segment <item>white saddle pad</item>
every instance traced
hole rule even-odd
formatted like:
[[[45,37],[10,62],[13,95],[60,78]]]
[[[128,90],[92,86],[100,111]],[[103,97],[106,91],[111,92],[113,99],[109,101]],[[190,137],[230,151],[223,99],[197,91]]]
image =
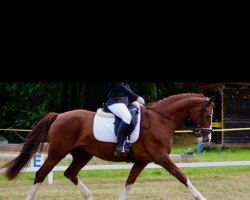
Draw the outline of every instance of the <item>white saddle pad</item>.
[[[109,116],[108,117],[100,116],[97,110],[97,112],[94,118],[94,125],[93,130],[95,138],[100,141],[106,142],[110,142],[117,143],[117,137],[114,132],[114,123],[115,119],[113,114],[109,113],[108,112]],[[139,113],[138,114],[138,122],[135,128],[131,134],[130,137],[131,143],[132,143],[136,142],[139,136],[140,127],[141,115],[140,109],[138,109]]]

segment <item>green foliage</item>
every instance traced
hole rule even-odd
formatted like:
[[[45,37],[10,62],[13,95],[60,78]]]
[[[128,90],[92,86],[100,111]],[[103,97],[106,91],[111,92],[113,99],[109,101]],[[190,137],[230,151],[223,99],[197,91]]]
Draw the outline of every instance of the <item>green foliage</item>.
[[[110,84],[110,82],[84,83],[75,82],[63,83],[55,83],[0,83],[0,128],[3,129],[9,128],[20,129],[32,129],[36,124],[39,121],[50,112],[55,112],[60,113],[76,109],[84,109],[94,111],[101,107],[108,95]],[[144,97],[147,103],[153,102],[170,95],[174,93],[181,93],[188,90],[188,89],[184,90],[184,86],[160,82],[147,82],[137,83],[130,83],[132,90],[139,95]],[[0,136],[7,138],[10,143],[17,142],[24,142],[20,139],[15,134],[8,132],[1,131]],[[25,138],[28,132],[23,132],[18,134]],[[189,89],[192,88],[190,85]]]
[[[157,84],[153,82],[146,82],[144,83],[131,83],[131,89],[139,95],[143,97],[145,97],[144,98],[147,104],[148,103],[153,102],[158,100]]]
[[[79,108],[84,106],[84,100],[85,90],[86,84],[76,83],[0,83],[0,96],[1,94],[0,105],[1,109],[0,116],[0,120],[1,128],[29,129],[32,129],[38,121],[50,112],[62,112],[73,109]],[[15,134],[8,132],[0,132],[0,135],[4,135],[10,142],[24,142],[17,138]],[[28,133],[22,133],[22,136],[25,137]]]

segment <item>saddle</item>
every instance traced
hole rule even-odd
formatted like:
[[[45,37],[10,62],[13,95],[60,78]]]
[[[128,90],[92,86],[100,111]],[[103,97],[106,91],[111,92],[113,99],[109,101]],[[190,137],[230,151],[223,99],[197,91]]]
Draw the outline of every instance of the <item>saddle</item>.
[[[127,162],[133,162],[134,158],[133,152],[132,143],[135,138],[135,134],[133,134],[132,139],[131,141],[130,138],[131,133],[134,133],[136,126],[138,131],[138,126],[137,126],[139,115],[138,117],[140,106],[140,104],[139,103],[135,101],[127,106],[129,111],[130,111],[132,118],[130,125],[130,129],[129,133],[126,138],[124,142],[124,149],[128,152],[127,155]],[[114,123],[113,121],[114,127],[114,129],[113,129],[116,136],[117,136],[117,132],[122,119],[113,114],[103,102],[103,107],[98,109],[97,111],[97,115],[102,117],[109,118],[114,118]]]

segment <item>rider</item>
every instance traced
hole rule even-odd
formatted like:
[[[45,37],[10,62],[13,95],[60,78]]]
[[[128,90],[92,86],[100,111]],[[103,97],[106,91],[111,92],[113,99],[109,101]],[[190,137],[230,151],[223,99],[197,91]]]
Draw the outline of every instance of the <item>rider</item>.
[[[141,104],[145,106],[145,100],[140,96],[133,92],[128,84],[128,83],[117,82],[112,85],[109,92],[108,99],[106,102],[106,104],[109,110],[118,117],[122,119],[122,120],[118,128],[117,135],[117,144],[114,152],[114,156],[118,156],[125,155],[123,151],[123,144],[126,137],[129,133],[129,129],[132,118],[132,117],[127,107],[129,102],[133,102],[136,101]]]

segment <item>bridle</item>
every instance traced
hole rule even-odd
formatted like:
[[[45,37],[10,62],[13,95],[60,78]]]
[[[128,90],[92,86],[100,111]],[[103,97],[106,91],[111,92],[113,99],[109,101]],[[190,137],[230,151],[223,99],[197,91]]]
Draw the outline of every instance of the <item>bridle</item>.
[[[209,98],[206,97],[203,101],[202,104],[202,106],[200,114],[199,114],[194,122],[195,123],[198,119],[200,120],[198,125],[194,128],[191,129],[195,132],[196,137],[206,136],[208,135],[212,132],[212,128],[205,128],[203,127],[203,123],[204,115],[205,111],[207,111],[212,114],[212,112],[206,108],[208,101],[209,103]]]
[[[211,111],[206,108],[207,105],[209,101],[209,98],[206,97],[202,102],[202,104],[201,111],[197,117],[194,121],[194,123],[198,120],[199,120],[199,124],[196,126],[195,127],[191,126],[187,126],[183,124],[180,124],[179,122],[172,118],[164,114],[163,114],[156,110],[146,105],[147,109],[149,109],[168,119],[174,122],[179,126],[185,129],[192,130],[196,136],[196,137],[200,137],[209,135],[212,131],[212,128],[204,128],[203,125],[203,120],[205,111],[212,113]]]

